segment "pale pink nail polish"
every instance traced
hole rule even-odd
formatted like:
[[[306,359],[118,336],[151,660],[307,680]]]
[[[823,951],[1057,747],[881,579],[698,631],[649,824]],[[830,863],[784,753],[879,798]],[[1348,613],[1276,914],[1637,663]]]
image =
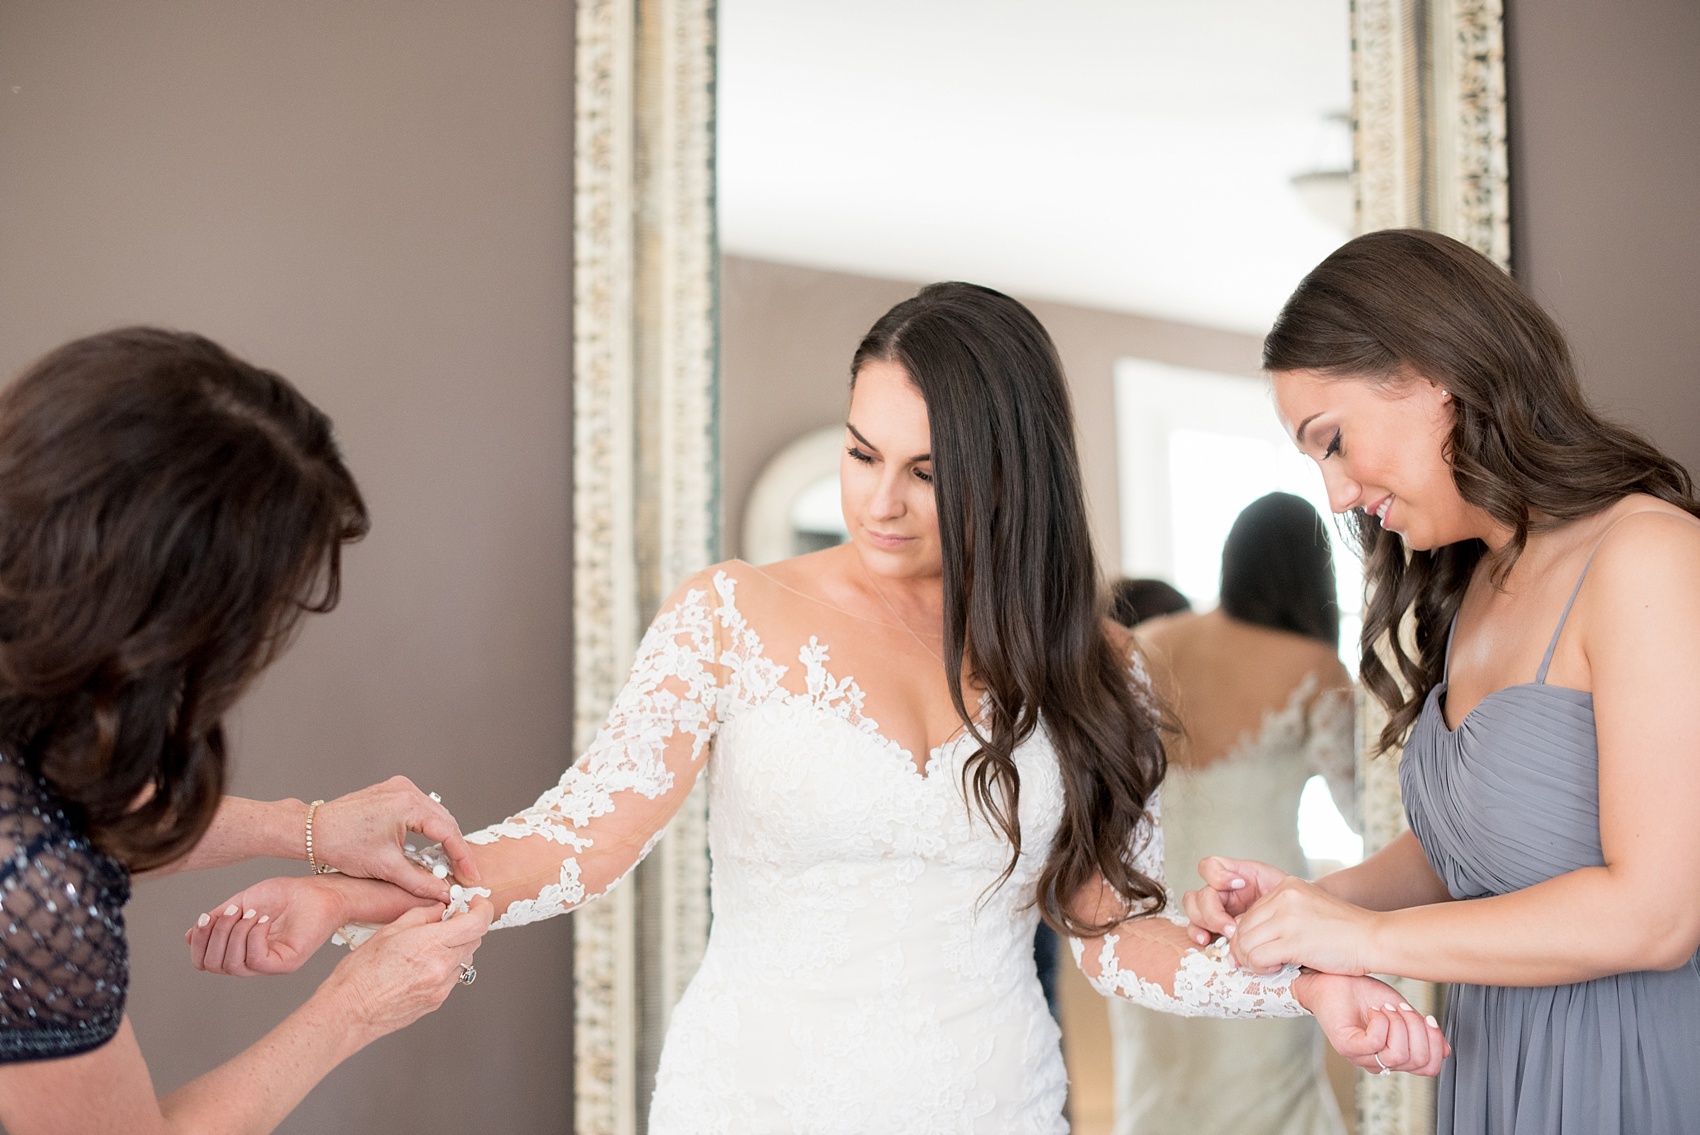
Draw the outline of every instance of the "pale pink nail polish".
[[[269,915],[261,915],[258,920],[259,924],[266,924],[269,920]]]
[[[253,920],[257,915],[257,911],[253,908],[248,908],[243,915],[243,920]]]
[[[239,912],[239,908],[234,904],[230,904],[223,912],[223,916],[227,917],[236,916]]]
[[[209,924],[211,920],[209,915],[205,913],[202,913],[197,920],[197,927],[204,928]]]
[[[1432,1015],[1428,1015],[1425,1019],[1427,1023],[1430,1027],[1438,1028],[1438,1020]]]
[[[1402,1001],[1399,1004],[1399,1008],[1404,1011],[1413,1011],[1412,1006]]]

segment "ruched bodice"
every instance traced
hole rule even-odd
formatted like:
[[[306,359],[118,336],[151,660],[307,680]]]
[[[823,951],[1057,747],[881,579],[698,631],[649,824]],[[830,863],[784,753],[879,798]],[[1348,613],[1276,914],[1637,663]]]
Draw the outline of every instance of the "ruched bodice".
[[[1452,986],[1445,1029],[1455,1053],[1441,1074],[1437,1135],[1610,1135],[1675,1135],[1700,1129],[1700,961],[1675,970],[1631,972],[1568,985],[1540,987]],[[1407,816],[1429,862],[1455,899],[1467,900],[1515,892],[1571,871],[1605,865],[1600,831],[1598,746],[1592,694],[1544,683],[1552,655],[1582,580],[1578,581],[1534,681],[1490,693],[1452,729],[1444,716],[1446,680],[1431,689],[1402,756],[1400,776]]]
[[[1524,889],[1570,871],[1604,865],[1599,825],[1598,758],[1591,693],[1538,683],[1508,687],[1489,695],[1453,730],[1447,727],[1443,710],[1446,682],[1431,690],[1399,769],[1411,825],[1429,860],[1455,899],[1476,898]],[[1412,807],[1414,799],[1429,806]]]

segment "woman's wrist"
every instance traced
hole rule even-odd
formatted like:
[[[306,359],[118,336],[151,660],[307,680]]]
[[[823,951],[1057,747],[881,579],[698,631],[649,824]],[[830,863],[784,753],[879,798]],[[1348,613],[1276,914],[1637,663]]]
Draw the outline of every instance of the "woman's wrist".
[[[1318,980],[1325,975],[1301,966],[1299,974],[1291,982],[1290,989],[1294,999],[1303,1008],[1314,1015],[1312,1006]]]
[[[312,1028],[325,1030],[332,1043],[334,1063],[340,1063],[384,1035],[386,1031],[376,1024],[371,1006],[366,1003],[357,984],[348,977],[346,965],[340,963],[297,1011]]]
[[[340,924],[355,923],[387,924],[413,908],[426,905],[431,901],[414,895],[390,883],[335,874],[310,877],[313,885],[324,887],[335,896]]]

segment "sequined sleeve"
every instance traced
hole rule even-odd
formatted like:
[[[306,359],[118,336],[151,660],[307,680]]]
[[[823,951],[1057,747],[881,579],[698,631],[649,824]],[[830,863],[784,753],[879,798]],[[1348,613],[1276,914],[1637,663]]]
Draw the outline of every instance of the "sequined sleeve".
[[[129,896],[129,877],[122,867],[78,835],[38,778],[14,762],[0,757],[0,1063],[70,1056],[97,1048],[116,1035],[124,1011],[130,967],[121,909]]]

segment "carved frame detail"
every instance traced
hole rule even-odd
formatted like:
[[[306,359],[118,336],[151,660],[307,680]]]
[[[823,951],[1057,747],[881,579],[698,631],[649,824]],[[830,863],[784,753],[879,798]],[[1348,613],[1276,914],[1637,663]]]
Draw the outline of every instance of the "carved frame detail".
[[[593,737],[626,674],[645,625],[679,580],[718,557],[716,240],[714,225],[714,10],[712,0],[578,0],[575,87],[574,444],[574,605],[575,747],[581,752]],[[575,914],[575,1130],[581,1135],[635,1135],[644,1130],[660,1043],[673,1005],[694,972],[706,943],[709,912],[706,795],[699,785],[651,856],[616,892]]]
[[[1354,176],[1358,232],[1395,227],[1421,227],[1446,232],[1510,269],[1510,200],[1502,0],[1353,0]],[[1395,755],[1369,756],[1385,719],[1378,702],[1359,690],[1359,774],[1366,853],[1379,849],[1406,829]],[[1435,1130],[1435,1082],[1404,1076],[1364,1076],[1358,1091],[1360,1135],[1417,1135]],[[1429,983],[1396,981],[1410,1003],[1424,1013],[1439,1011],[1445,991]]]

